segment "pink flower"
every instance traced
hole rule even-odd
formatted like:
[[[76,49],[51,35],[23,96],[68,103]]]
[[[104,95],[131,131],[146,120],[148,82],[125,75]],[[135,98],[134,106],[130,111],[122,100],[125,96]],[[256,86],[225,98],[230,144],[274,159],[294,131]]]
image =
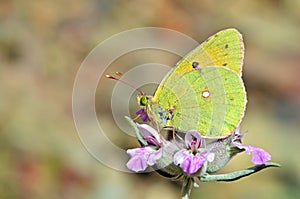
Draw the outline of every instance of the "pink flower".
[[[139,109],[136,113],[136,115],[140,116],[143,122],[147,122],[151,121],[148,115],[146,110],[143,108]]]
[[[189,175],[196,173],[203,165],[206,161],[212,162],[214,159],[214,154],[205,149],[200,149],[202,143],[202,139],[200,135],[197,131],[190,131],[186,133],[185,138],[185,143],[187,148],[179,151],[174,155],[173,160],[175,165],[179,165],[183,171],[187,173]]]
[[[234,146],[238,147],[240,149],[244,149],[247,154],[251,154],[252,152],[252,157],[251,161],[255,164],[262,164],[270,160],[271,160],[271,156],[269,153],[262,149],[257,147],[255,147],[251,145],[245,145],[241,144],[241,139],[243,135],[243,133],[240,133],[240,128],[239,125],[235,131],[235,138],[233,142]]]
[[[145,141],[147,141],[148,145],[139,148],[129,149],[128,148],[127,153],[130,157],[130,158],[126,165],[128,169],[129,169],[136,172],[143,171],[149,166],[153,166],[156,162],[156,161],[162,157],[162,149],[161,147],[159,135],[157,131],[148,125],[144,124],[136,124],[139,130]]]

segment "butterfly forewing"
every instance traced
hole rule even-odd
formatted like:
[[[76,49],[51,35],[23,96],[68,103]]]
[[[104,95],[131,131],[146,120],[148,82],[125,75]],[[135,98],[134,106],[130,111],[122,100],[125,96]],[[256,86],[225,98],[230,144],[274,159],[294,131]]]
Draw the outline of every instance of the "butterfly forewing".
[[[186,58],[190,62],[199,62],[199,67],[212,66],[221,66],[232,70],[241,76],[242,74],[242,68],[244,56],[244,46],[242,36],[236,29],[226,29],[228,30],[221,31],[211,37],[206,41],[202,43],[199,47],[192,51]],[[208,54],[213,63],[202,59],[203,56],[197,51],[204,51],[207,56]]]
[[[154,99],[157,99],[157,95],[161,92],[164,86],[168,81],[172,81],[176,78],[182,74],[195,69],[196,68],[202,68],[208,66],[219,66],[228,68],[232,70],[241,76],[242,72],[242,68],[244,55],[244,46],[242,36],[236,29],[227,29],[217,33],[209,38],[189,53],[188,55],[178,62],[172,71],[169,72],[162,81],[157,90],[154,96]]]

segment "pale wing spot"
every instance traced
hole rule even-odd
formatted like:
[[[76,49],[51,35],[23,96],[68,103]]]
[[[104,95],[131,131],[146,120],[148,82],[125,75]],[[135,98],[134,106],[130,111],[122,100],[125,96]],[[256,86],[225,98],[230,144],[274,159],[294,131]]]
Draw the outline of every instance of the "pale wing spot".
[[[210,91],[206,89],[207,90],[202,91],[202,97],[204,98],[208,98],[210,95]]]

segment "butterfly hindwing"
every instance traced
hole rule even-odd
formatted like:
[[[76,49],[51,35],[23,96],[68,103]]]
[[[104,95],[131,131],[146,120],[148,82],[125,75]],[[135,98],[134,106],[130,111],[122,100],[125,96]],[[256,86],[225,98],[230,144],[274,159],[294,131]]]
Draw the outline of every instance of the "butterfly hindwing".
[[[201,133],[201,135],[208,137],[223,137],[231,133],[240,122],[244,114],[246,102],[246,94],[243,82],[240,76],[231,70],[223,67],[206,67],[204,68],[190,71],[181,75],[172,81],[169,81],[164,87],[158,99],[160,99],[156,102],[167,110],[173,109],[172,116],[167,122],[167,126],[172,126],[181,131],[186,131],[194,129]]]

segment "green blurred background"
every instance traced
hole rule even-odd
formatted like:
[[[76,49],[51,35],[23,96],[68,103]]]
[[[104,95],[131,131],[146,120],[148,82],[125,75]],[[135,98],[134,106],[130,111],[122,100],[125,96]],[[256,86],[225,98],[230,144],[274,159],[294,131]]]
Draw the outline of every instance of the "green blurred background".
[[[97,44],[115,34],[135,27],[155,26],[173,29],[188,35],[200,42],[222,29],[235,26],[243,35],[246,49],[246,55],[243,75],[247,89],[249,101],[245,118],[241,129],[250,131],[243,141],[263,148],[270,152],[274,161],[283,165],[280,169],[272,168],[238,181],[229,183],[202,183],[199,188],[193,191],[192,198],[298,198],[300,194],[300,159],[298,153],[300,149],[300,25],[300,1],[288,0],[225,1],[207,0],[196,1],[170,0],[155,1],[147,0],[133,0],[129,1],[111,0],[94,1],[76,0],[33,1],[1,0],[0,5],[0,170],[0,198],[22,198],[26,199],[61,198],[71,199],[82,198],[180,198],[180,185],[155,174],[132,174],[122,173],[106,167],[90,156],[81,143],[76,131],[72,117],[71,100],[74,79],[82,61]],[[121,132],[115,125],[109,109],[97,105],[98,113],[112,129],[109,136],[117,145],[124,149],[137,146],[136,140],[128,136],[120,136]],[[251,166],[250,157],[245,154],[241,154],[232,160],[221,172],[228,172]],[[106,81],[104,91],[98,91],[99,98],[109,101],[114,83]],[[165,56],[166,62],[171,66],[177,62],[173,56]],[[130,63],[129,58],[123,62],[121,58],[118,62],[120,66]]]

